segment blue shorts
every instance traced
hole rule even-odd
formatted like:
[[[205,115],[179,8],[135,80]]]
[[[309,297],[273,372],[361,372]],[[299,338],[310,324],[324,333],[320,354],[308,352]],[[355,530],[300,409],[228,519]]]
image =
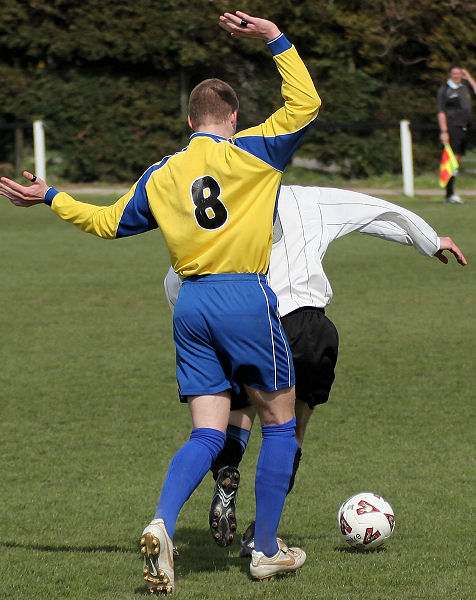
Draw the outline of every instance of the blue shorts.
[[[294,386],[294,371],[290,350],[277,313],[277,297],[266,282],[266,277],[261,274],[238,274],[232,273],[189,277],[184,280],[176,303],[173,317],[179,391],[181,396],[213,394],[232,388],[237,392],[241,383],[267,392]]]

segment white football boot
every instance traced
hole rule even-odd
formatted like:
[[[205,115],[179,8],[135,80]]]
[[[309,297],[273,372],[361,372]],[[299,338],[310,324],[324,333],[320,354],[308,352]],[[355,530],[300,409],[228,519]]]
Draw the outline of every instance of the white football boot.
[[[304,551],[297,547],[288,548],[282,540],[277,537],[278,551],[273,557],[268,557],[263,553],[252,549],[252,559],[250,565],[250,574],[253,578],[262,580],[271,578],[280,574],[288,574],[295,571],[303,565],[306,559],[306,555]]]
[[[174,589],[174,571],[173,544],[166,530],[163,519],[154,519],[144,530],[140,542],[141,548],[141,552],[144,558],[143,574],[150,593],[171,594]]]

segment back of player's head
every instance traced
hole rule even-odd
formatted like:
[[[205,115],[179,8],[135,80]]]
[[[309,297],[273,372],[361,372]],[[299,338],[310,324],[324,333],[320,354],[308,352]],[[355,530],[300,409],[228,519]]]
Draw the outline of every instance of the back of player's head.
[[[191,92],[189,100],[189,114],[194,127],[196,128],[203,124],[211,122],[216,123],[221,123],[226,121],[233,112],[238,110],[239,104],[238,98],[233,88],[225,82],[219,79],[214,78],[212,79],[207,79],[198,84]]]

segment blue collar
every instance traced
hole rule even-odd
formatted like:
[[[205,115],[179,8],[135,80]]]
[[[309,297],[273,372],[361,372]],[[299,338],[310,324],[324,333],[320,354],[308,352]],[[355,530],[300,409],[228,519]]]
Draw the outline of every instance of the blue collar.
[[[228,139],[227,138],[217,135],[209,133],[203,132],[195,132],[197,133],[193,133],[190,137],[190,141],[191,140],[195,137],[200,137],[198,136],[205,137],[210,137],[216,141],[217,142],[221,141],[225,141]]]

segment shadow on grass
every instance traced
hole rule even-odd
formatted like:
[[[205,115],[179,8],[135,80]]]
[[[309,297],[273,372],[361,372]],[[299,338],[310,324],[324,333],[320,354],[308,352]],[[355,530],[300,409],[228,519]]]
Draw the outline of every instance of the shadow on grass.
[[[239,558],[240,547],[239,542],[240,537],[238,534],[231,546],[224,548],[217,546],[213,541],[208,529],[184,528],[179,528],[175,534],[174,544],[178,550],[178,554],[175,558],[175,573],[176,581],[189,578],[200,572],[221,572],[225,573],[231,569],[240,571],[247,577],[249,572],[249,559]],[[97,553],[102,552],[113,553],[136,554],[138,561],[142,559],[139,549],[139,543],[129,545],[76,545],[72,544],[68,545],[44,544],[6,541],[0,540],[0,548],[22,549],[23,550],[53,553],[57,552],[76,553]],[[150,595],[145,585],[135,588],[134,593],[138,595]]]
[[[373,549],[363,550],[349,546],[337,546],[333,549],[338,552],[358,555],[362,556],[363,555],[371,555],[382,552],[386,552],[386,546],[380,546]]]
[[[239,558],[239,534],[231,545],[225,548],[217,546],[213,541],[208,529],[180,528],[176,533],[174,544],[178,551],[177,561],[181,563],[194,564],[194,570],[203,571],[213,571],[230,563],[238,565],[244,563],[248,565],[247,561]],[[94,545],[56,544],[52,543],[48,544],[6,541],[0,539],[0,548],[14,548],[44,552],[68,552],[87,553],[104,552],[137,554],[140,559],[139,536],[136,544],[126,545]]]
[[[113,545],[97,546],[84,546],[44,544],[23,543],[3,541],[0,540],[0,547],[7,548],[15,548],[45,552],[70,552],[87,553],[104,552],[127,553],[136,553],[138,549],[130,547]]]
[[[179,527],[174,538],[174,545],[177,549],[179,554],[176,559],[176,568],[179,574],[191,571],[196,572],[202,572],[225,571],[232,567],[238,567],[242,572],[247,572],[249,567],[249,559],[240,558],[239,554],[240,550],[240,535],[236,535],[232,544],[225,548],[215,544],[208,529],[184,528]]]

